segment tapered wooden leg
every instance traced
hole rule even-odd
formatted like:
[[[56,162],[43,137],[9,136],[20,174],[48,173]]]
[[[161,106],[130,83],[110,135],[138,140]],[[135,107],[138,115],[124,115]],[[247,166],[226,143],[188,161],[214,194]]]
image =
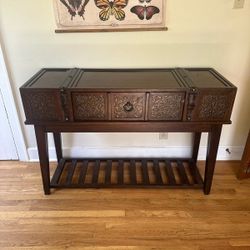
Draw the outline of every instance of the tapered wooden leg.
[[[192,158],[195,163],[197,163],[198,153],[200,144],[201,136],[201,132],[197,132],[195,133],[194,134],[193,143],[193,147]]]
[[[44,127],[39,126],[35,126],[35,129],[37,144],[41,171],[43,184],[44,192],[46,195],[50,194],[50,179],[49,160],[48,149],[47,134],[43,128]]]
[[[208,141],[207,154],[205,171],[204,186],[204,192],[207,196],[210,193],[212,182],[214,171],[216,160],[218,149],[220,138],[221,133],[222,125],[214,125],[211,132],[209,132],[208,137]]]
[[[61,133],[54,132],[53,134],[55,147],[56,149],[57,161],[59,162],[62,158],[62,146],[61,137]]]

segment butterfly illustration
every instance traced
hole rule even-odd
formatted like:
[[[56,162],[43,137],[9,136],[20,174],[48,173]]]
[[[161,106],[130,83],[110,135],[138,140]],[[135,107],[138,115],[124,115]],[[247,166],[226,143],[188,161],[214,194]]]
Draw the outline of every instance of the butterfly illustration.
[[[106,0],[95,0],[95,3],[97,7],[101,9],[99,16],[100,20],[105,21],[106,21],[111,17],[109,16],[114,15],[117,20],[121,21],[125,19],[125,13],[123,10],[127,5],[128,4],[128,0],[112,0],[114,1]]]
[[[63,5],[67,8],[69,13],[71,16],[71,21],[77,15],[78,15],[84,19],[85,8],[89,1],[90,0],[60,0]]]
[[[160,9],[158,7],[154,6],[142,6],[136,5],[138,6],[135,6],[131,8],[131,12],[137,15],[140,20],[145,20],[143,19],[149,20],[156,14],[160,13]]]

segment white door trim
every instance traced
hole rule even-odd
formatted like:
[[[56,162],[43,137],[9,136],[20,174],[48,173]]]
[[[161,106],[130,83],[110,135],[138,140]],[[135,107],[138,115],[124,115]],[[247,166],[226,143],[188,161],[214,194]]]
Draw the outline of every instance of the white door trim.
[[[0,87],[0,116],[1,114],[0,129],[1,129],[0,136],[1,141],[0,148],[0,160],[18,160],[19,158],[17,152],[16,146],[14,140],[13,135],[9,122],[8,117],[5,106],[3,100],[3,96]]]
[[[0,87],[3,95],[3,99],[8,116],[10,124],[18,154],[19,160],[23,161],[27,161],[29,160],[27,152],[27,149],[23,135],[18,116],[16,106],[13,95],[10,82],[9,77],[6,66],[2,49],[1,44],[0,45]]]

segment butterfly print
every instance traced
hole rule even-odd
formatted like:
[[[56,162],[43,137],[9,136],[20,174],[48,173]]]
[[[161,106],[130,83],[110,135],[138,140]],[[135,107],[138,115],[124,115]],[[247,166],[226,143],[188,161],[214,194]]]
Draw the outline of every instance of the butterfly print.
[[[71,16],[71,21],[77,15],[78,15],[84,19],[85,8],[89,1],[90,0],[60,0],[63,5],[67,8],[69,13]]]
[[[95,0],[95,3],[98,8],[101,9],[99,16],[100,20],[105,21],[107,21],[110,17],[110,16],[114,15],[114,16],[117,20],[121,21],[125,19],[125,13],[123,10],[127,5],[128,4],[128,0],[112,0],[114,1],[106,0]]]
[[[145,20],[143,19],[149,20],[156,14],[160,13],[160,9],[158,7],[154,6],[142,6],[136,5],[138,6],[135,6],[131,8],[131,12],[137,15],[140,20]]]

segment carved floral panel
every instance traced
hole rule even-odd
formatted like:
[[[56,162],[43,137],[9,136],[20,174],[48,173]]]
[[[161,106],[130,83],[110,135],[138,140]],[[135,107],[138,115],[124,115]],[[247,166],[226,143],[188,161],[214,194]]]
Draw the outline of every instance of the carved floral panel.
[[[77,93],[73,94],[74,112],[74,116],[76,120],[89,120],[87,119],[96,120],[102,120],[106,119],[107,115],[106,110],[106,95],[104,94],[75,94]]]
[[[32,114],[33,119],[36,120],[43,120],[56,121],[61,120],[61,115],[57,107],[59,104],[57,103],[57,99],[53,93],[43,92],[35,93],[34,91],[28,98]]]
[[[150,99],[149,115],[149,119],[154,120],[179,120],[182,118],[183,108],[184,98],[184,94],[182,93],[166,93],[162,94],[151,94]]]
[[[202,98],[201,104],[199,109],[199,113],[198,115],[199,119],[205,120],[206,119],[211,120],[215,119],[223,120],[229,107],[229,104],[227,96],[215,95],[207,95]]]

